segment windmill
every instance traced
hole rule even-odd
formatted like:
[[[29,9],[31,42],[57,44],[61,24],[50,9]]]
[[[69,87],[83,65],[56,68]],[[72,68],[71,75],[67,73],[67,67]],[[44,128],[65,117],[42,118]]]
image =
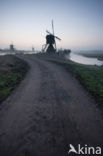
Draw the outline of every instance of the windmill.
[[[57,38],[60,42],[62,40],[58,37],[54,35],[54,28],[53,19],[52,21],[52,33],[50,33],[47,29],[46,31],[47,35],[46,36],[46,44],[42,46],[42,51],[45,52],[46,51],[48,53],[55,53],[57,49],[56,44],[56,40]]]

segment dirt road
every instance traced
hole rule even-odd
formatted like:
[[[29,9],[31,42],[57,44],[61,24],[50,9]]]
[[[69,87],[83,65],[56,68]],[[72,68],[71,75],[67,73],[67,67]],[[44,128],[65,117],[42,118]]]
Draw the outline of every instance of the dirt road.
[[[7,100],[3,102],[1,106],[0,113],[0,156],[64,156],[68,155],[69,144],[73,144],[75,147],[79,144],[83,145],[85,144],[93,146],[94,145],[98,146],[102,145],[103,141],[103,120],[101,116],[100,112],[96,107],[96,105],[94,101],[73,76],[69,73],[62,67],[58,65],[35,58],[28,58],[25,56],[18,56],[27,61],[30,66],[30,70],[25,78],[19,86]]]

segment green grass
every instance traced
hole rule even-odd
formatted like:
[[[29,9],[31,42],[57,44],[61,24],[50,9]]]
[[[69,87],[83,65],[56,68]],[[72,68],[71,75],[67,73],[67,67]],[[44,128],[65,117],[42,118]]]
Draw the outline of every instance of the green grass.
[[[87,89],[95,98],[98,102],[103,104],[103,69],[102,69],[99,67],[93,66],[89,66],[77,65],[75,66],[74,64],[73,69],[73,71],[71,71],[79,80]],[[70,71],[70,67],[66,67],[68,68],[66,69]]]
[[[51,57],[45,56],[45,57],[41,55],[42,56],[38,56],[38,57],[46,60],[51,61],[57,64],[62,65],[65,69],[66,67],[66,70],[72,73],[80,82],[93,96],[98,103],[102,106],[103,106],[103,68],[98,66],[83,65],[69,60],[64,60],[60,58],[57,59],[57,57],[55,58],[56,57]]]
[[[0,102],[1,102],[10,95],[10,93],[14,90],[24,77],[26,73],[27,72],[29,67],[28,67],[27,63],[13,56],[11,56],[13,61],[13,63],[12,61],[13,65],[10,69],[5,72],[5,71],[0,72]]]
[[[83,53],[85,54],[81,54],[87,57],[96,58],[103,60],[103,53],[99,54],[101,53],[97,53],[89,54]]]

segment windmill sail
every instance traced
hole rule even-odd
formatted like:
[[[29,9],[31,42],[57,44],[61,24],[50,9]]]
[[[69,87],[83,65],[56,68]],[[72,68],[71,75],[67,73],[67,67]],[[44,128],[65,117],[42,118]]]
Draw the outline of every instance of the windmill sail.
[[[52,21],[52,26],[53,36],[54,34],[54,28],[53,19]]]
[[[55,41],[54,29],[54,24],[52,19],[52,28],[54,39]],[[56,46],[56,40],[55,43],[55,51],[57,49]]]

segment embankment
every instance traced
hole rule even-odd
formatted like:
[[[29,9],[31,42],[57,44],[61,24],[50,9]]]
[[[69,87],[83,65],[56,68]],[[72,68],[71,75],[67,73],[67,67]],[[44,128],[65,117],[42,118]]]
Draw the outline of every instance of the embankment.
[[[14,90],[24,77],[29,68],[29,65],[28,67],[27,63],[20,59],[12,55],[7,55],[3,56],[0,56],[0,104],[5,98],[9,97],[7,96],[11,94],[10,93]]]

